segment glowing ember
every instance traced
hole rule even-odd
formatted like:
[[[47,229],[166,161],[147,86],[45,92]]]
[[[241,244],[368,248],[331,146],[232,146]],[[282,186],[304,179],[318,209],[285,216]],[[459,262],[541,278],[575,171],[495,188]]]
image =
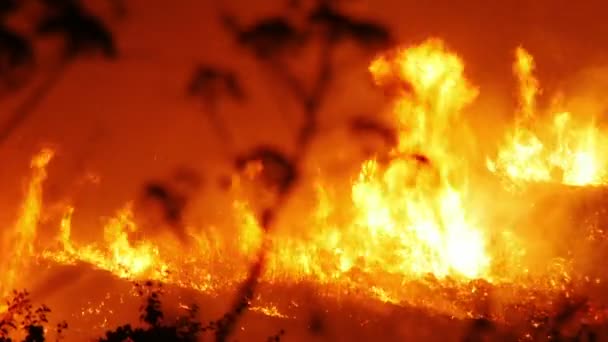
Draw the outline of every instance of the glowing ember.
[[[488,167],[491,171],[498,173],[517,185],[530,181],[541,182],[557,182],[570,185],[598,185],[608,183],[608,158],[603,148],[608,142],[608,131],[598,128],[592,117],[585,121],[565,110],[548,111],[547,115],[537,115],[536,98],[539,93],[539,83],[533,75],[534,63],[532,56],[520,47],[516,51],[516,59],[514,70],[519,82],[520,92],[520,105],[516,125],[508,135],[504,145],[500,147],[496,160],[488,160]]]

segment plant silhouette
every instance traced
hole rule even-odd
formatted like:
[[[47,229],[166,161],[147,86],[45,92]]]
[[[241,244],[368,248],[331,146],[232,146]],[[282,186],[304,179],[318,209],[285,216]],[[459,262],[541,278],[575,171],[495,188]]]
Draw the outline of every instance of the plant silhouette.
[[[45,0],[47,7],[47,14],[37,25],[37,32],[42,35],[48,35],[57,34],[63,36],[65,43],[65,50],[66,58],[72,58],[78,55],[93,52],[101,52],[105,58],[117,58],[117,52],[114,41],[113,35],[109,29],[103,24],[101,20],[87,11],[80,3],[75,0]]]
[[[2,86],[0,89],[0,94],[14,90],[25,83],[23,71],[29,71],[33,65],[34,59],[34,54],[32,45],[28,38],[14,30],[5,23],[8,17],[19,9],[19,2],[12,0],[5,0],[0,3],[0,83]]]
[[[304,25],[296,25],[288,14],[264,17],[249,25],[242,25],[234,15],[224,13],[220,14],[220,21],[237,46],[247,52],[273,77],[281,88],[286,90],[301,109],[303,120],[294,137],[293,153],[287,153],[282,149],[275,146],[265,145],[256,146],[245,152],[229,151],[237,171],[244,171],[250,163],[258,163],[263,167],[259,175],[260,184],[276,193],[274,202],[261,209],[258,215],[258,221],[263,230],[268,233],[272,230],[277,214],[284,206],[297,182],[303,160],[305,159],[311,143],[319,133],[319,113],[330,91],[330,86],[335,76],[334,53],[342,42],[349,39],[354,41],[366,50],[371,50],[386,46],[391,40],[389,29],[373,21],[354,18],[341,11],[338,3],[320,0],[310,9],[306,9],[297,2],[293,1],[289,2],[286,11],[300,11],[305,19]],[[257,257],[250,267],[248,276],[238,291],[232,308],[218,324],[215,341],[226,341],[232,333],[238,321],[250,303],[265,265],[267,243],[263,243]],[[298,78],[285,59],[292,58],[312,44],[320,44],[318,64],[312,74],[314,79],[311,85]],[[388,140],[394,140],[394,135],[378,123],[364,122],[352,122],[353,131],[367,130],[376,132]],[[220,68],[207,68],[204,78],[225,83],[226,74],[219,72]],[[214,114],[214,128],[223,127],[218,121],[219,115]],[[230,88],[224,85],[221,90],[230,95]],[[232,95],[225,98],[240,99],[236,96]],[[242,84],[235,79],[232,84]]]
[[[179,318],[175,321],[167,324],[162,310],[162,306],[160,298],[162,294],[162,284],[148,281],[142,284],[135,283],[139,295],[144,299],[144,303],[140,309],[140,315],[139,319],[143,326],[141,327],[134,327],[129,324],[120,326],[113,330],[106,332],[105,336],[97,340],[100,342],[121,342],[125,341],[142,342],[158,342],[162,341],[173,342],[194,342],[203,331],[202,325],[197,321],[198,307],[194,306],[188,310],[188,314]]]
[[[7,309],[4,317],[0,319],[0,342],[16,342],[17,340],[11,336],[17,335],[24,335],[23,342],[45,342],[45,327],[48,323],[48,315],[51,311],[47,306],[43,305],[39,307],[35,308],[32,303],[28,292],[24,290],[22,291],[13,291],[13,295],[11,299],[7,301]],[[64,330],[68,327],[66,322],[60,322],[55,329],[59,340]]]
[[[18,81],[14,79],[14,71],[31,65],[35,55],[32,47],[36,38],[51,35],[58,35],[62,37],[64,42],[63,57],[60,62],[48,75],[44,81],[32,91],[0,128],[0,145],[27,120],[52,89],[63,77],[68,67],[75,59],[85,55],[100,53],[106,59],[114,59],[118,56],[113,34],[100,19],[90,12],[77,0],[36,0],[42,3],[45,12],[40,21],[34,24],[34,29],[38,33],[37,37],[26,38],[5,27],[4,20],[0,24],[0,80],[14,88]],[[12,6],[9,4],[2,8],[2,15],[11,14],[20,8],[16,5]]]

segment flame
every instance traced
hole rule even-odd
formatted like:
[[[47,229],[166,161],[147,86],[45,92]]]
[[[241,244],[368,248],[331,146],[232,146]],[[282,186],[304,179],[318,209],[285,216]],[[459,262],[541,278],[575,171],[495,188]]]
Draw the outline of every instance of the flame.
[[[507,134],[507,139],[499,149],[496,160],[488,160],[487,165],[490,171],[501,175],[516,187],[520,187],[527,182],[556,182],[574,186],[591,185],[600,185],[608,183],[608,159],[603,148],[608,142],[608,132],[598,127],[592,117],[588,120],[564,110],[551,111],[545,116],[539,116],[536,106],[536,99],[539,93],[539,83],[534,76],[534,59],[529,53],[520,47],[516,51],[516,60],[514,64],[514,70],[519,82],[519,95],[520,107],[517,114],[515,127]]]
[[[439,279],[448,277],[463,282],[476,278],[490,279],[491,256],[486,249],[486,237],[466,207],[468,186],[465,163],[457,155],[453,142],[447,140],[453,127],[461,125],[461,110],[474,100],[478,92],[464,77],[464,67],[460,57],[449,51],[440,40],[430,40],[418,46],[395,50],[381,56],[372,62],[370,70],[379,85],[386,81],[408,84],[395,100],[391,113],[399,129],[398,145],[390,152],[390,161],[385,164],[373,158],[364,162],[350,189],[350,203],[336,203],[332,187],[320,179],[315,185],[317,205],[310,216],[304,219],[310,227],[303,235],[277,232],[273,237],[263,280],[269,282],[311,282],[339,292],[345,288],[355,289],[379,300],[396,303],[407,300],[402,290],[404,281],[414,281],[431,275]],[[176,252],[179,247],[165,243],[161,246],[145,239],[135,242],[129,237],[140,234],[129,206],[119,211],[104,227],[104,241],[91,244],[80,244],[71,237],[71,219],[75,208],[67,206],[60,224],[60,250],[47,250],[44,257],[62,263],[84,262],[126,278],[148,277],[207,291],[238,282],[246,276],[246,268],[261,246],[263,231],[252,208],[241,198],[233,202],[237,239],[230,239],[210,227],[206,236],[195,236],[193,250]],[[240,185],[236,178],[233,184],[238,194]],[[161,272],[168,269],[181,271],[171,274]],[[336,216],[348,217],[336,222]]]
[[[521,114],[524,119],[531,119],[535,114],[536,98],[540,91],[538,80],[533,75],[533,73],[535,66],[533,57],[524,49],[521,47],[516,48],[516,60],[513,66],[513,70],[518,80],[520,88],[520,99],[519,97]]]
[[[365,160],[355,172],[343,195],[338,186],[320,176],[314,182],[314,204],[311,211],[298,210],[288,223],[303,229],[272,229],[262,281],[273,284],[309,284],[329,295],[356,295],[382,302],[419,305],[461,316],[471,316],[471,304],[465,300],[482,296],[485,291],[478,281],[495,286],[528,281],[529,271],[520,261],[526,257],[524,241],[497,222],[486,223],[481,217],[485,208],[474,201],[476,191],[485,191],[471,172],[472,166],[463,153],[463,141],[469,138],[463,112],[476,98],[480,91],[465,78],[463,60],[437,39],[430,39],[417,46],[394,49],[372,60],[369,70],[377,86],[395,88],[390,114],[397,129],[397,143],[387,154]],[[192,240],[188,246],[166,239],[158,241],[138,227],[132,205],[128,203],[105,222],[102,239],[91,243],[79,242],[72,234],[72,218],[79,213],[73,205],[66,205],[60,219],[56,246],[47,247],[41,255],[47,260],[63,264],[84,263],[126,279],[152,279],[209,293],[229,289],[247,277],[247,268],[266,240],[253,205],[240,192],[239,177],[233,179],[234,198],[231,210],[234,227],[208,227],[198,230],[188,227]],[[540,92],[538,82],[533,76],[534,60],[525,50],[518,48],[514,70],[520,83],[518,123],[495,160],[487,162],[492,171],[513,181],[546,181],[555,179],[555,169],[561,170],[560,181],[569,184],[601,184],[604,179],[605,161],[599,150],[605,136],[591,124],[582,126],[567,110],[554,115],[549,129],[537,134],[537,97]],[[32,247],[42,206],[42,184],[52,152],[44,150],[31,162],[34,172],[20,218],[14,228],[17,243],[12,244],[13,263],[1,266],[16,278],[18,264],[36,256]],[[535,285],[545,290],[562,289],[562,279],[570,279],[568,262],[559,262],[559,271]],[[276,306],[260,300],[255,310],[278,317],[287,316]],[[264,166],[258,162],[246,170],[250,177]],[[451,289],[442,303],[435,288]],[[3,283],[14,287],[16,280]]]
[[[316,185],[317,205],[308,222],[311,227],[304,237],[296,238],[279,234],[273,238],[273,247],[266,276],[268,281],[301,279],[323,284],[325,290],[332,287],[351,288],[383,301],[396,303],[410,300],[403,292],[404,282],[420,280],[430,275],[438,279],[448,278],[464,282],[478,278],[492,280],[490,269],[492,259],[486,248],[486,237],[483,230],[478,227],[465,204],[467,200],[466,164],[454,153],[451,130],[460,123],[461,110],[475,99],[478,91],[464,78],[464,66],[459,57],[446,49],[440,40],[430,40],[418,46],[392,51],[371,62],[370,71],[378,84],[404,84],[391,111],[400,130],[398,144],[390,153],[390,161],[384,163],[374,159],[365,161],[351,187],[350,202],[337,204],[332,195],[331,185],[319,180]],[[333,220],[340,215],[339,223]]]
[[[63,263],[73,263],[77,261],[89,263],[100,269],[107,270],[123,278],[135,277],[145,275],[147,271],[160,272],[165,268],[158,260],[158,249],[150,243],[146,242],[138,243],[132,243],[129,238],[129,233],[137,233],[137,227],[133,220],[131,205],[127,204],[124,208],[118,211],[115,216],[109,219],[104,228],[104,244],[99,245],[95,244],[79,246],[75,246],[71,239],[71,220],[74,210],[72,206],[67,207],[60,224],[60,242],[63,248],[60,252],[53,253],[46,251],[45,256]]]
[[[8,234],[3,238],[3,261],[0,265],[0,270],[3,275],[2,283],[0,281],[0,295],[5,296],[21,281],[20,276],[23,272],[23,268],[29,265],[29,261],[34,255],[34,244],[36,237],[37,229],[42,210],[42,185],[47,176],[46,167],[54,155],[54,150],[44,148],[33,157],[30,164],[33,173],[30,181],[27,187],[25,200],[22,205],[19,217]]]
[[[473,225],[463,205],[466,195],[466,184],[457,170],[463,166],[450,148],[450,128],[459,119],[460,111],[474,100],[479,92],[464,78],[464,65],[458,56],[447,50],[440,40],[430,40],[420,46],[401,50],[388,62],[385,57],[380,57],[381,63],[391,63],[398,72],[392,76],[411,86],[411,93],[405,93],[396,101],[394,112],[399,124],[399,143],[388,166],[380,167],[375,160],[367,161],[353,187],[353,199],[355,207],[359,209],[359,224],[369,230],[370,238],[382,237],[375,247],[379,252],[388,241],[399,241],[395,260],[403,269],[416,274],[430,273],[442,277],[449,275],[471,278],[483,276],[489,264],[489,257],[486,253],[482,231]],[[376,70],[372,62],[371,73]]]

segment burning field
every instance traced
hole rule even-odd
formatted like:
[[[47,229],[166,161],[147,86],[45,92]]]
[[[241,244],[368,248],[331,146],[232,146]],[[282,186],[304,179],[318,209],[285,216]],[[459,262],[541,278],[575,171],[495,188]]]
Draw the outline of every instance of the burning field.
[[[94,171],[81,175],[67,194],[46,196],[47,184],[53,180],[53,167],[66,159],[59,144],[44,145],[32,158],[18,212],[1,234],[0,293],[4,298],[20,297],[13,289],[28,289],[34,302],[46,302],[53,311],[47,329],[64,320],[68,321],[67,340],[88,340],[128,321],[136,322],[140,295],[155,284],[162,284],[164,317],[167,321],[199,304],[203,322],[218,320],[213,327],[217,339],[262,340],[280,331],[280,339],[296,341],[323,340],[528,340],[591,341],[608,339],[608,302],[602,261],[608,256],[605,235],[608,174],[608,130],[601,109],[570,100],[567,93],[547,93],[537,75],[535,57],[523,46],[512,46],[512,83],[517,91],[509,109],[513,113],[511,121],[491,127],[474,124],[476,115],[493,116],[473,108],[483,90],[468,75],[467,63],[448,42],[434,36],[409,44],[389,43],[367,60],[367,81],[384,104],[374,115],[359,115],[334,134],[318,128],[317,108],[321,92],[302,96],[305,119],[292,152],[265,144],[236,155],[229,172],[205,181],[189,170],[178,170],[166,181],[147,182],[141,193],[114,210],[113,215],[82,213],[78,203],[90,187],[103,187],[104,175]],[[197,212],[185,199],[203,185],[215,189],[206,194],[215,214],[200,221],[183,212]],[[267,66],[288,82],[297,96],[302,93],[297,82],[280,72],[274,59]],[[0,307],[5,320],[16,315],[14,301]],[[315,20],[327,20],[328,7],[315,11]],[[241,92],[222,74],[235,97]],[[257,45],[257,58],[269,58]],[[328,72],[320,74],[320,89]]]

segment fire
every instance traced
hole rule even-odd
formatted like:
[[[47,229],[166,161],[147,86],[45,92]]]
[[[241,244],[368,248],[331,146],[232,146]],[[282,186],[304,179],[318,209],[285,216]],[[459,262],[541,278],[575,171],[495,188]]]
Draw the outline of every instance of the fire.
[[[474,100],[479,91],[465,79],[463,62],[438,40],[430,40],[418,46],[392,51],[377,58],[369,68],[378,85],[399,86],[391,113],[399,130],[398,144],[389,154],[388,161],[376,158],[365,161],[350,187],[350,203],[337,201],[333,187],[320,179],[316,183],[317,205],[307,223],[310,228],[300,236],[277,233],[273,238],[273,247],[264,279],[269,282],[298,280],[322,284],[324,292],[351,290],[382,301],[397,304],[407,302],[432,306],[433,299],[416,291],[414,283],[427,281],[429,277],[454,284],[466,284],[474,278],[494,282],[491,253],[487,250],[489,234],[480,227],[469,206],[467,164],[459,155],[456,147],[459,136],[451,133],[463,124],[460,112]],[[431,280],[425,286],[434,286]]]
[[[391,76],[410,86],[410,92],[405,92],[397,99],[394,110],[399,126],[399,142],[388,165],[380,166],[374,159],[365,163],[352,191],[354,205],[359,211],[358,225],[370,230],[368,235],[372,240],[381,237],[374,249],[381,250],[390,241],[398,241],[394,260],[381,260],[389,264],[400,265],[402,273],[424,274],[429,273],[442,277],[449,275],[471,278],[486,276],[490,258],[485,249],[485,243],[482,231],[472,223],[463,204],[466,200],[466,177],[461,170],[467,168],[456,157],[456,151],[450,148],[450,130],[457,123],[462,109],[474,100],[478,92],[464,77],[464,66],[459,57],[448,51],[439,40],[430,40],[421,46],[397,51],[390,61],[384,56],[380,58],[382,64],[389,64],[396,72]],[[378,62],[374,62],[370,68],[373,74]],[[389,77],[383,72],[383,79]]]
[[[3,260],[0,264],[0,271],[3,275],[2,283],[0,281],[0,295],[4,296],[10,292],[20,281],[19,275],[23,273],[23,268],[29,266],[29,260],[35,256],[34,251],[34,245],[36,238],[37,229],[42,210],[42,185],[47,176],[46,167],[53,157],[55,151],[45,148],[32,158],[30,165],[32,169],[33,174],[26,191],[26,196],[21,208],[20,215],[10,231],[3,236]]]
[[[104,228],[104,244],[94,245],[75,246],[70,237],[71,227],[71,218],[74,211],[74,207],[68,207],[60,223],[60,240],[63,250],[57,253],[51,253],[47,251],[46,256],[62,263],[72,263],[76,261],[90,263],[98,268],[112,272],[118,276],[126,278],[140,276],[151,270],[158,272],[165,268],[158,260],[158,249],[150,243],[132,244],[128,235],[137,231],[137,227],[134,222],[131,208],[128,204],[126,207],[118,211],[115,217],[110,218]]]
[[[438,279],[450,278],[462,282],[480,278],[492,281],[491,268],[492,257],[487,249],[487,235],[479,226],[466,204],[468,200],[467,164],[459,155],[454,143],[459,137],[450,133],[462,124],[461,111],[476,98],[478,91],[464,76],[464,66],[460,58],[448,50],[440,40],[430,40],[419,46],[392,51],[377,58],[370,66],[370,72],[380,87],[387,83],[402,84],[390,113],[399,129],[398,143],[389,154],[389,160],[370,159],[363,163],[358,175],[351,184],[350,203],[336,203],[332,186],[319,179],[316,185],[316,207],[309,217],[303,218],[311,228],[301,235],[277,232],[271,238],[272,246],[263,278],[265,282],[305,282],[321,285],[331,294],[351,289],[380,300],[398,303],[409,300],[403,289],[404,282],[423,280],[430,274]],[[245,200],[237,198],[234,202],[236,239],[224,236],[210,226],[205,235],[194,235],[194,247],[186,252],[179,246],[155,244],[139,232],[129,205],[120,211],[104,226],[104,240],[93,244],[81,244],[71,238],[71,218],[75,211],[73,207],[67,207],[60,223],[60,250],[50,249],[43,255],[48,259],[63,263],[87,263],[125,278],[150,278],[208,291],[240,282],[246,275],[246,267],[260,247],[263,233],[252,210]],[[229,271],[216,271],[219,265]],[[240,187],[236,178],[233,186]]]
[[[474,201],[476,192],[486,191],[471,171],[474,167],[464,151],[473,135],[468,133],[464,112],[480,92],[465,76],[463,61],[437,38],[416,46],[396,49],[383,54],[372,61],[368,69],[378,87],[390,87],[395,96],[389,113],[398,132],[397,144],[385,154],[363,161],[341,197],[337,186],[319,176],[314,183],[314,205],[311,211],[299,210],[294,219],[305,228],[300,231],[272,229],[267,260],[261,281],[272,284],[305,284],[322,289],[325,294],[339,296],[349,294],[398,305],[408,303],[469,316],[471,311],[466,300],[485,293],[484,285],[500,286],[506,283],[524,288],[530,284],[528,270],[519,263],[525,256],[524,242],[501,223],[484,221],[483,211],[491,210]],[[59,220],[56,244],[45,248],[41,258],[62,264],[86,264],[126,279],[151,279],[215,294],[240,282],[247,276],[247,267],[260,250],[265,236],[252,205],[237,190],[232,206],[233,231],[210,226],[200,230],[189,226],[190,245],[149,236],[139,227],[131,204],[127,204],[106,221],[101,240],[88,243],[77,241],[72,233],[72,219],[79,209],[67,204]],[[549,127],[537,120],[537,97],[541,89],[533,75],[534,59],[521,47],[516,53],[515,73],[520,85],[518,121],[495,160],[487,162],[491,170],[513,182],[552,181],[578,185],[601,184],[606,180],[606,158],[600,151],[606,135],[592,124],[582,124],[565,110],[553,115]],[[53,151],[44,150],[32,160],[33,175],[20,217],[13,230],[12,240],[4,240],[4,246],[10,246],[11,256],[1,267],[8,280],[3,283],[2,293],[18,284],[17,271],[27,260],[38,256],[32,248],[42,207],[42,186]],[[287,316],[277,304],[254,303],[258,311],[278,317]],[[558,278],[547,277],[545,290],[563,287]],[[435,288],[452,290],[443,302],[436,298]],[[568,274],[567,263],[561,263],[559,275]],[[239,177],[234,177],[233,188],[239,188]],[[259,163],[246,172],[259,172]]]
[[[534,76],[534,61],[532,56],[522,48],[517,48],[516,53],[516,61],[514,65],[514,71],[519,82],[519,99],[520,105],[517,115],[515,127],[507,134],[506,142],[499,149],[496,160],[488,160],[488,168],[493,172],[501,175],[514,185],[520,186],[526,182],[556,182],[574,186],[591,185],[600,185],[608,183],[608,159],[603,148],[608,142],[608,131],[597,126],[593,117],[587,120],[566,110],[547,110],[546,114],[538,112],[536,104],[540,90],[538,81]]]

